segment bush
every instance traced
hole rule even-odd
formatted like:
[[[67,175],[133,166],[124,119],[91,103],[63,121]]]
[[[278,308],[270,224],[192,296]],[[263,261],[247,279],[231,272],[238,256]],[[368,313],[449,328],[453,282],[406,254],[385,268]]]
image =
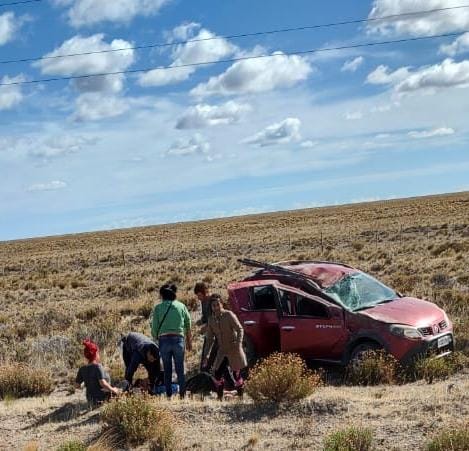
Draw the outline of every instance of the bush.
[[[304,362],[300,357],[293,354],[289,354],[275,353],[259,363],[254,367],[246,384],[246,391],[255,402],[261,402],[269,400],[276,402],[287,402],[296,401],[311,395],[321,384],[321,379],[319,375],[308,370]]]
[[[51,393],[53,388],[53,382],[50,373],[44,369],[32,368],[27,365],[19,363],[13,363],[4,365],[0,367],[0,398],[11,397],[16,398],[37,396]]]
[[[61,445],[57,448],[57,451],[85,451],[87,450],[87,446],[82,442],[74,440],[73,440],[66,442]]]
[[[439,380],[443,380],[469,366],[469,358],[463,354],[458,352],[455,352],[444,358],[427,358],[421,359],[416,362],[411,370],[413,374],[412,375],[414,379],[423,379],[430,383]]]
[[[158,404],[158,401],[153,398],[145,396],[126,396],[114,400],[105,406],[102,412],[102,420],[109,428],[114,429],[119,433],[126,442],[133,446],[137,446],[149,441],[159,446],[161,450],[168,450],[172,448],[174,441],[174,418],[169,411]]]
[[[426,448],[427,451],[469,451],[469,422],[464,427],[460,427],[455,429],[447,430],[442,432],[431,440],[427,445]]]
[[[327,436],[324,442],[323,451],[372,451],[373,433],[370,429],[361,427],[351,426],[351,427],[337,431]]]
[[[359,361],[355,361],[350,363],[346,371],[346,381],[351,384],[356,385],[366,385],[393,384],[398,381],[399,373],[399,363],[394,357],[382,350],[369,350],[362,355]]]

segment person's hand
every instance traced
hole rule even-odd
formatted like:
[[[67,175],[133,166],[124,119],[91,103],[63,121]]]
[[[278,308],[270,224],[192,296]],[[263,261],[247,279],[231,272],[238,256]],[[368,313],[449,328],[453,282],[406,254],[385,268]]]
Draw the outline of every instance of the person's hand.
[[[114,387],[113,388],[112,393],[117,396],[120,396],[118,395],[122,394],[122,390],[118,388]]]
[[[188,351],[192,351],[192,341],[190,340],[186,342],[186,347]]]
[[[208,364],[208,358],[204,358],[202,361],[202,365],[201,365],[203,369],[207,368]]]

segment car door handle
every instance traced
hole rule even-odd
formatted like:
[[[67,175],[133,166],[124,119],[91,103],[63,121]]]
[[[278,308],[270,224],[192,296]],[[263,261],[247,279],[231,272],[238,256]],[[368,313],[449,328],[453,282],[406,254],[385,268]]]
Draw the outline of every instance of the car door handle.
[[[281,329],[285,331],[290,331],[295,330],[295,327],[293,326],[282,326],[282,328]]]
[[[251,326],[256,324],[256,321],[248,320],[249,321],[244,321],[244,325],[249,326]]]

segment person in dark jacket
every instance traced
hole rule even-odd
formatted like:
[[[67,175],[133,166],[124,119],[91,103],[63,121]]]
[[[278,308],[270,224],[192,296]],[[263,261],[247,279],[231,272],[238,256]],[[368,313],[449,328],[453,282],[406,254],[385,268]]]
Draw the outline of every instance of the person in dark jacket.
[[[201,306],[201,316],[197,324],[201,326],[200,331],[204,336],[204,340],[202,348],[203,350],[206,345],[206,340],[205,336],[209,319],[212,314],[211,303],[211,297],[208,285],[204,282],[196,282],[194,289],[194,293],[200,302]],[[203,355],[201,356],[200,371],[210,372],[213,366],[218,350],[218,346],[215,338],[209,357],[204,362]]]
[[[159,383],[161,378],[160,357],[158,346],[148,337],[139,333],[132,332],[121,339],[122,355],[125,366],[125,378],[129,385],[132,386],[134,374],[140,365],[143,365],[147,371],[151,389]]]

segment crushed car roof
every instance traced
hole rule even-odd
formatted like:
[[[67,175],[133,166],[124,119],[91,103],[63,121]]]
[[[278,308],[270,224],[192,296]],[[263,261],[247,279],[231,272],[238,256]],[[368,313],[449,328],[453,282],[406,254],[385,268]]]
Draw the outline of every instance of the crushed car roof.
[[[310,278],[323,288],[327,288],[335,284],[335,283],[346,275],[357,272],[358,270],[348,266],[337,263],[319,262],[286,262],[284,263],[280,263],[281,266],[303,274]]]

